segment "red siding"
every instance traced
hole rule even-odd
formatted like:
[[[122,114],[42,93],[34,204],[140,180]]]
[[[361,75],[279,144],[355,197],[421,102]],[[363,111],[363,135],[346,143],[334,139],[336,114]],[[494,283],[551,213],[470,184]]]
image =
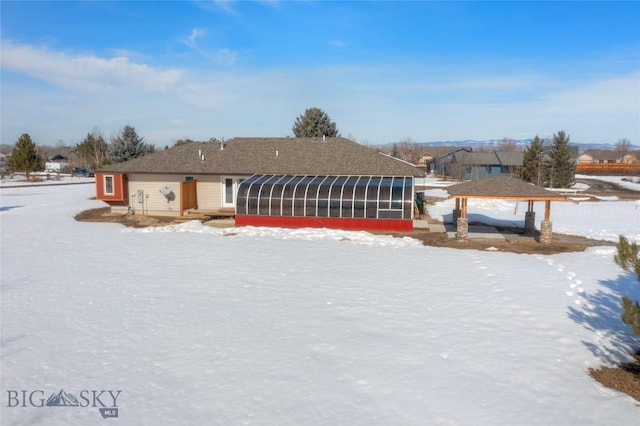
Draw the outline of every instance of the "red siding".
[[[126,205],[128,201],[127,190],[127,180],[126,175],[115,173],[96,173],[96,198],[99,200],[104,201],[110,204],[122,204]],[[109,194],[105,193],[105,176],[111,176],[113,179],[113,193]]]
[[[236,226],[264,226],[269,227],[302,228],[306,227],[313,228],[323,228],[353,230],[390,231],[409,232],[413,230],[413,220],[368,219],[338,218],[298,217],[265,216],[247,215],[236,215],[235,220]]]

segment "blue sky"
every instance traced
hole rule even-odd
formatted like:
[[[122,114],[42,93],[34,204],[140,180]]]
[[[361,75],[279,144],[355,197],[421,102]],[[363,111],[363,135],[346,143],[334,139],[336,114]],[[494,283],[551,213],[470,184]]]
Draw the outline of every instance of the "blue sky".
[[[615,143],[623,137],[640,146],[640,2],[479,2],[207,1],[168,1],[63,2],[1,1],[1,143],[12,144],[27,131],[38,144],[77,143],[96,128],[108,139],[130,123],[146,141],[163,148],[181,138],[200,140],[246,136],[291,136],[293,122],[311,106],[320,107],[335,121],[342,135],[363,143],[376,144],[409,140],[424,142],[448,140],[548,137],[564,129],[575,143]]]

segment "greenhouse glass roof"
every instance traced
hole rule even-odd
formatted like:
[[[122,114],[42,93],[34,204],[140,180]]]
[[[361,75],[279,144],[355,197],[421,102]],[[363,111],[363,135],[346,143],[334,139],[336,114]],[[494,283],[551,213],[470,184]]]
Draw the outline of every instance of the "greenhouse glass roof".
[[[409,176],[348,176],[344,175],[332,176],[297,175],[254,175],[242,182],[238,188],[236,215],[249,215],[272,216],[384,219],[392,219],[411,220],[413,212],[413,178]]]

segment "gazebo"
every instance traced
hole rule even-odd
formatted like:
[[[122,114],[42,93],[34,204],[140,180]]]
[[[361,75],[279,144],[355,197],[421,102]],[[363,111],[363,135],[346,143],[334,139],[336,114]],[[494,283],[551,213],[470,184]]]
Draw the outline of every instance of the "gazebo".
[[[455,200],[455,208],[453,212],[453,220],[456,225],[456,239],[465,240],[468,236],[468,228],[467,203],[469,198],[478,199],[496,199],[520,201],[528,201],[528,207],[526,212],[524,229],[526,233],[533,233],[535,229],[535,211],[533,210],[534,202],[539,201],[545,201],[544,218],[541,222],[540,237],[540,244],[550,244],[552,236],[552,223],[550,219],[551,201],[566,201],[566,196],[536,186],[516,178],[505,176],[498,176],[490,178],[462,183],[448,187],[447,191]]]

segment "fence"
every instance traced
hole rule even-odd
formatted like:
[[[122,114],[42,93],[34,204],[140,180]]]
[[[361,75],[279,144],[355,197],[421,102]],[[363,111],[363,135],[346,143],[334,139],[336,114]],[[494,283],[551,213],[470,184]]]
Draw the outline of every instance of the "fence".
[[[578,164],[576,167],[576,173],[590,175],[612,175],[616,176],[625,175],[640,175],[640,163],[627,163],[623,164],[617,163],[606,163],[604,164]]]
[[[197,208],[197,183],[196,179],[191,181],[180,182],[180,215],[183,215],[185,210]]]

